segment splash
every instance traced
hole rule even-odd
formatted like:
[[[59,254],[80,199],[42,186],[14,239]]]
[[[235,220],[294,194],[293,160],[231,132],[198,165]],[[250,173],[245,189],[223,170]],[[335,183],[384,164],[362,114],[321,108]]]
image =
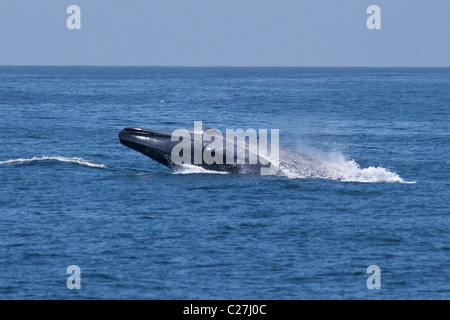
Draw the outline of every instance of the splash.
[[[173,171],[173,174],[224,174],[229,174],[229,172],[223,172],[205,169],[199,166],[187,164],[183,164],[176,166]]]
[[[56,161],[72,163],[78,164],[84,166],[99,168],[106,168],[106,165],[102,164],[99,164],[91,162],[79,157],[70,158],[66,157],[62,157],[58,156],[54,157],[42,156],[44,157],[35,157],[27,159],[19,158],[20,159],[15,159],[4,161],[0,161],[0,165],[7,164],[12,164],[29,163],[41,161]]]
[[[413,181],[406,181],[394,172],[382,167],[375,167],[361,168],[360,165],[353,160],[348,160],[341,154],[335,153],[327,157],[327,160],[321,160],[308,156],[290,152],[282,155],[279,165],[279,170],[277,175],[283,177],[291,179],[303,179],[312,178],[348,182],[371,183],[416,183]],[[208,170],[199,166],[186,164],[174,167],[173,174],[231,174],[228,172],[223,172]]]
[[[403,179],[396,173],[380,166],[376,167],[371,166],[367,168],[361,168],[360,165],[353,160],[347,160],[342,154],[334,153],[327,157],[327,160],[322,160],[320,165],[316,164],[315,166],[310,167],[303,165],[299,166],[297,161],[290,161],[281,163],[280,168],[281,175],[290,178],[317,178],[349,182],[372,183],[396,183],[416,183],[413,181],[406,181]]]
[[[371,166],[367,168],[361,168],[360,165],[353,160],[347,160],[342,154],[334,154],[331,159],[325,162],[326,165],[330,174],[330,179],[351,182],[375,183],[386,182],[411,183],[416,183],[406,181],[403,179],[396,173],[385,168],[378,166],[377,167]]]

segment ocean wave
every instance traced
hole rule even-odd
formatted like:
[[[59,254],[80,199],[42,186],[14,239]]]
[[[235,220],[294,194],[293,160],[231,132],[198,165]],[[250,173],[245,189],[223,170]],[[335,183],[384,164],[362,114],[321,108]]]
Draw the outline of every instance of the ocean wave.
[[[73,163],[78,164],[84,166],[99,168],[106,168],[106,165],[102,164],[98,164],[84,159],[80,157],[71,157],[73,158],[56,156],[52,157],[46,156],[42,156],[44,157],[35,157],[26,159],[22,158],[8,160],[4,161],[0,161],[0,165],[6,164],[10,164],[31,163],[41,161],[55,161]]]

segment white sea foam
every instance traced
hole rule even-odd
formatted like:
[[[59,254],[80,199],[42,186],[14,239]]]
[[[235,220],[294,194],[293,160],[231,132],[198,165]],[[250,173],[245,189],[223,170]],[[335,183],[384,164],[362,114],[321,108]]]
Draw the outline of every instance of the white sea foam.
[[[361,168],[359,164],[353,160],[348,160],[341,154],[336,152],[323,157],[314,158],[304,154],[302,155],[290,152],[284,152],[279,163],[279,171],[278,175],[288,178],[295,179],[316,178],[349,182],[374,183],[380,183],[384,182],[391,183],[415,183],[415,181],[406,181],[395,172],[380,166],[375,167],[370,165],[368,168]],[[268,159],[275,163],[270,157]],[[320,160],[320,158],[327,158]]]
[[[409,183],[403,180],[397,173],[393,172],[388,169],[378,166],[377,167],[371,166],[367,168],[361,168],[360,165],[353,160],[347,160],[343,155],[335,154],[331,159],[325,162],[326,165],[330,173],[330,179],[351,182],[362,182],[366,183],[387,182]]]
[[[56,156],[54,157],[44,156],[42,157],[35,157],[27,159],[20,158],[18,159],[13,159],[4,161],[0,161],[0,165],[7,164],[24,163],[28,163],[40,161],[56,161],[74,163],[85,166],[100,168],[106,168],[106,165],[102,164],[99,164],[91,162],[79,157],[74,157],[72,158]]]
[[[361,168],[360,165],[353,160],[347,160],[342,154],[334,154],[326,160],[322,162],[322,167],[318,169],[315,167],[310,167],[306,166],[302,163],[290,161],[280,163],[280,170],[278,175],[284,177],[293,179],[312,178],[316,178],[349,182],[372,183],[416,183],[413,181],[405,181],[396,173],[380,166],[376,167],[371,166],[367,168]],[[196,165],[183,164],[174,168],[173,174],[230,174],[227,172],[223,172],[208,170]]]
[[[205,169],[199,166],[187,164],[183,164],[176,166],[173,171],[173,174],[200,174],[198,173],[205,174],[230,174],[227,172],[225,172],[210,170]]]
[[[326,169],[324,179],[336,180],[348,182],[375,183],[385,182],[390,183],[416,183],[413,181],[406,181],[395,172],[380,166],[374,167],[373,165],[366,168],[361,168],[359,164],[353,160],[349,160],[339,153],[332,153],[324,162],[324,164]]]

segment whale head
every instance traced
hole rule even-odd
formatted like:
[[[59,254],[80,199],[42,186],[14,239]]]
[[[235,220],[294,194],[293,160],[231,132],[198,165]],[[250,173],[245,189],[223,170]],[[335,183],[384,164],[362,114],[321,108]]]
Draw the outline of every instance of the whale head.
[[[253,148],[250,147],[250,140],[244,137],[241,139],[224,137],[220,131],[206,127],[201,126],[188,130],[184,129],[172,131],[163,131],[139,128],[125,128],[119,132],[119,139],[122,144],[141,153],[162,164],[171,169],[177,165],[184,164],[196,165],[208,170],[229,172],[234,173],[258,174],[261,172],[261,168],[270,167],[271,163],[258,155],[258,147],[252,144]]]
[[[125,128],[119,132],[119,139],[122,144],[141,153],[162,164],[170,168],[174,167],[171,157],[171,152],[177,141],[171,141],[171,132],[137,128]]]

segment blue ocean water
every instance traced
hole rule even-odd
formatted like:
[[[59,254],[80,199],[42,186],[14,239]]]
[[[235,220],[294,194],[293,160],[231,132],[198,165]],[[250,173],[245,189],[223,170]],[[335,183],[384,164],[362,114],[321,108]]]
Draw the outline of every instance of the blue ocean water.
[[[245,68],[123,67],[0,67],[0,299],[450,299],[450,245],[449,172],[450,68]],[[280,129],[280,144],[327,161],[346,173],[347,180],[199,173],[184,168],[175,172],[120,144],[117,135],[122,128],[131,126],[158,129],[191,128],[195,120],[224,132],[228,128]],[[81,268],[81,289],[68,290],[66,284],[70,264]],[[368,290],[369,265],[379,266],[381,289]]]

